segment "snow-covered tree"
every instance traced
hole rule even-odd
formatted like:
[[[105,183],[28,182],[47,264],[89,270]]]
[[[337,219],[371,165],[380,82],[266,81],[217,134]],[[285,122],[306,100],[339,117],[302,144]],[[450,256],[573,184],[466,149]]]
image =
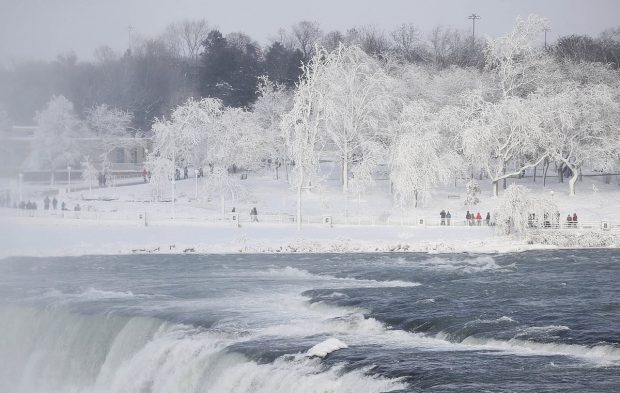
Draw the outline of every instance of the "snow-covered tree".
[[[499,192],[499,181],[520,174],[523,170],[536,166],[544,160],[546,153],[541,144],[543,139],[542,114],[539,100],[531,98],[508,97],[496,103],[484,101],[481,97],[472,93],[472,117],[467,121],[461,136],[463,153],[470,163],[479,165],[484,169],[491,180],[493,185],[493,195],[497,196]],[[508,166],[512,161],[516,166],[510,170]],[[516,158],[525,158],[517,162]]]
[[[464,203],[464,205],[470,208],[476,205],[480,202],[478,195],[480,194],[480,188],[478,183],[475,179],[470,179],[466,184],[466,197]]]
[[[552,58],[539,43],[540,37],[549,26],[549,21],[545,18],[535,15],[530,15],[526,18],[517,17],[512,30],[508,33],[489,42],[486,49],[486,67],[497,80],[496,87],[502,98],[518,96],[522,97],[536,90],[539,86],[551,83],[558,78]]]
[[[110,155],[116,149],[136,146],[140,142],[129,134],[129,130],[133,117],[130,113],[116,108],[112,108],[104,104],[93,107],[87,111],[86,118],[86,124],[89,130],[97,140],[96,144],[99,161],[104,171],[108,169],[110,162]]]
[[[393,84],[391,79],[376,60],[364,53],[359,47],[339,45],[337,49],[326,56],[325,62],[326,66],[320,82],[325,108],[325,128],[330,140],[338,151],[342,165],[342,178],[343,191],[347,191],[349,187],[349,171],[354,159],[364,158],[363,154],[364,144],[372,141],[379,130],[384,116],[389,113],[392,100],[389,90]]]
[[[92,191],[92,184],[98,180],[98,173],[97,169],[96,169],[88,156],[85,156],[82,165],[82,170],[81,177],[84,181],[89,187],[89,191]]]
[[[73,104],[63,96],[54,96],[48,103],[45,109],[37,113],[35,120],[38,126],[33,139],[30,163],[39,168],[51,170],[51,184],[54,184],[55,172],[59,169],[75,163],[80,155],[81,147],[75,138],[84,135],[84,126],[74,112]]]
[[[292,94],[281,85],[272,82],[266,77],[259,78],[258,97],[253,107],[253,114],[256,122],[260,127],[263,143],[266,148],[265,157],[271,160],[274,170],[276,179],[279,179],[279,168],[286,163],[287,152],[286,139],[285,135],[280,126],[282,120],[282,116],[289,110],[292,104]]]
[[[293,169],[294,175],[293,184],[297,194],[297,201],[296,218],[298,230],[301,230],[302,191],[305,187],[309,187],[316,177],[319,166],[319,154],[322,148],[320,144],[320,131],[324,116],[323,92],[319,83],[325,71],[324,57],[325,52],[317,48],[316,52],[310,62],[302,65],[302,74],[293,98],[293,105],[290,111],[286,113],[282,120],[282,129],[286,131],[289,159],[295,163]]]
[[[430,193],[431,189],[438,184],[445,183],[450,180],[459,164],[453,153],[446,149],[439,134],[440,120],[424,103],[406,105],[398,122],[400,124],[401,130],[392,147],[391,168],[391,180],[393,184],[395,200],[401,205],[413,203],[416,208],[420,200],[423,204]]]
[[[188,165],[196,156],[196,148],[205,138],[208,130],[219,117],[222,109],[221,100],[206,98],[198,101],[191,98],[183,105],[177,107],[173,112],[170,120],[164,119],[157,119],[153,125],[153,150],[147,162],[147,170],[152,171],[151,183],[156,192],[161,196],[161,187],[169,177],[172,188],[173,212],[174,216],[174,208],[175,188],[174,179],[175,171],[181,163]],[[168,175],[163,171],[169,171]]]
[[[618,125],[620,107],[617,100],[609,86],[600,84],[583,86],[575,83],[567,83],[562,86],[560,92],[548,98],[545,103],[545,126],[546,132],[544,141],[547,151],[551,157],[561,162],[571,170],[572,174],[569,184],[569,195],[575,195],[575,185],[582,167],[587,163],[598,169],[608,170],[616,165],[620,151],[618,143],[620,136]]]

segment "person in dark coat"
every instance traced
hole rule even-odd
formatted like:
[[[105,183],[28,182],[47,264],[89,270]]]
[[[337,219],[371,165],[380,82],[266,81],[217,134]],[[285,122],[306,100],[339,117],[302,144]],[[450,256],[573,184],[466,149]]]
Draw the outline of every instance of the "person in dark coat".
[[[257,210],[256,207],[253,207],[251,210],[250,217],[251,215],[251,221],[254,222],[258,222],[257,214]]]
[[[50,204],[50,200],[48,196],[46,196],[44,200],[44,210],[49,210]]]
[[[578,218],[576,213],[573,213],[572,220],[573,226],[576,227],[577,227],[578,222]]]
[[[446,224],[445,223],[446,214],[445,210],[442,209],[441,213],[440,211],[441,224],[442,226]]]
[[[57,204],[58,202],[56,198],[54,197],[52,200],[52,206],[55,211],[57,208]]]
[[[490,224],[490,212],[487,212],[485,220],[486,225],[489,226]]]
[[[467,211],[466,216],[467,225],[471,225],[471,221],[472,217],[469,211]]]
[[[566,222],[567,220],[567,227],[572,227],[572,217],[569,213],[568,215],[567,218]]]

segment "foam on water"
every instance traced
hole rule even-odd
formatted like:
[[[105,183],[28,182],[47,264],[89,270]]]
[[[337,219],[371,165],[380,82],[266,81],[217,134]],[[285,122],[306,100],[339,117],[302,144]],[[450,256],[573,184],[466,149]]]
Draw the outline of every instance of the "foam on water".
[[[512,272],[515,266],[513,264],[505,266],[498,265],[493,257],[489,256],[480,256],[473,258],[466,258],[460,259],[448,257],[437,257],[415,262],[415,266],[418,266],[424,269],[440,272],[470,274],[489,271],[498,272]]]
[[[302,269],[286,266],[285,268],[279,269],[269,269],[269,275],[290,278],[298,278],[306,280],[325,280],[337,283],[343,287],[387,288],[392,287],[412,287],[419,286],[421,283],[396,280],[391,280],[381,281],[369,279],[359,279],[347,277],[342,278],[329,275],[314,274]]]

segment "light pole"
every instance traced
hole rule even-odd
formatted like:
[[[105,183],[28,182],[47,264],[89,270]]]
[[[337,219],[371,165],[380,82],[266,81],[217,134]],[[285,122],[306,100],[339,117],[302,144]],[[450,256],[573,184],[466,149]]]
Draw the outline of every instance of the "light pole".
[[[197,201],[198,197],[198,173],[199,173],[198,169],[194,169],[195,177],[195,198]]]
[[[68,192],[71,192],[71,166],[67,166],[68,180]]]
[[[19,173],[19,201],[20,203],[23,199],[22,189],[23,177],[23,173]]]

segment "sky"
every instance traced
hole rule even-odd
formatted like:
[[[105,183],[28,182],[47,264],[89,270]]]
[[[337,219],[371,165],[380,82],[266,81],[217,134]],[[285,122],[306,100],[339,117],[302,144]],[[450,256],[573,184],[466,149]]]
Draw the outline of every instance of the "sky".
[[[582,34],[597,35],[606,28],[620,26],[620,0],[392,0],[308,0],[304,1],[278,0],[215,1],[211,0],[0,0],[0,63],[10,63],[26,59],[54,59],[58,54],[73,51],[82,60],[92,60],[94,49],[105,44],[122,53],[128,46],[128,26],[132,26],[135,35],[156,36],[170,23],[184,19],[207,19],[212,26],[217,27],[224,33],[242,31],[263,44],[267,44],[280,27],[287,28],[301,20],[317,20],[325,31],[346,29],[355,26],[372,24],[387,32],[403,23],[413,23],[427,34],[436,25],[450,26],[471,31],[471,21],[466,18],[473,12],[481,16],[476,25],[476,33],[488,37],[496,37],[510,30],[515,18],[533,13],[548,17],[552,27],[547,39],[552,43],[559,35]]]

